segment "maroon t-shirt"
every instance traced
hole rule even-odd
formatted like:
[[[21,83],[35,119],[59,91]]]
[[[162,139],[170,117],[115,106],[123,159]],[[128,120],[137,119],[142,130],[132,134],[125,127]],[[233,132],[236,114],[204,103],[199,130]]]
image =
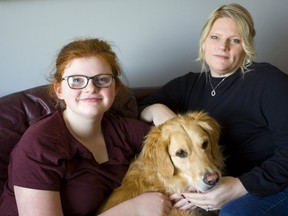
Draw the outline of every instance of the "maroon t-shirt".
[[[93,215],[98,206],[113,189],[119,186],[131,160],[140,151],[144,136],[146,135],[150,127],[146,124],[138,120],[125,118],[108,113],[104,115],[102,122],[102,128],[109,157],[109,161],[101,164],[98,164],[89,150],[71,135],[65,124],[61,113],[58,111],[53,114],[46,116],[31,126],[25,133],[13,150],[11,154],[8,172],[8,182],[5,187],[4,191],[0,200],[0,211],[6,215],[18,215],[16,203],[13,189],[13,185],[42,190],[59,191],[61,196],[62,204],[64,215]]]

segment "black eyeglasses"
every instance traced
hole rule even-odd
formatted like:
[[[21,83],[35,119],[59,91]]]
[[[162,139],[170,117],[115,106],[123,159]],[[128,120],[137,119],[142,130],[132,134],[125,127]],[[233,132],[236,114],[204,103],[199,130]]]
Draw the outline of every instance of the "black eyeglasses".
[[[99,88],[105,88],[110,87],[113,81],[113,77],[114,78],[116,77],[112,74],[99,74],[92,77],[90,77],[83,75],[77,75],[67,76],[62,78],[62,81],[65,80],[67,81],[68,85],[71,89],[81,89],[85,88],[88,84],[89,80],[92,79],[95,86]]]

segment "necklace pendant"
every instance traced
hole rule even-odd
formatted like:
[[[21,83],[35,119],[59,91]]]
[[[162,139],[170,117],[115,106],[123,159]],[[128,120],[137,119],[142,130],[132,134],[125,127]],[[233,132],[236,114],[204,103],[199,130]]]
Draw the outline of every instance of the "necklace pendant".
[[[215,96],[216,94],[216,92],[214,88],[211,92],[211,96]]]

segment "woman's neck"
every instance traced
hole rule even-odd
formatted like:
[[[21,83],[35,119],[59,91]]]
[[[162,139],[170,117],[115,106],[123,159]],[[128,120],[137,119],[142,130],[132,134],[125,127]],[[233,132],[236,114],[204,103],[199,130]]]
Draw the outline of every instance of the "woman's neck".
[[[210,72],[212,77],[218,78],[222,78],[227,77],[235,73],[237,70],[233,70],[235,71],[223,73],[219,73],[211,71]]]

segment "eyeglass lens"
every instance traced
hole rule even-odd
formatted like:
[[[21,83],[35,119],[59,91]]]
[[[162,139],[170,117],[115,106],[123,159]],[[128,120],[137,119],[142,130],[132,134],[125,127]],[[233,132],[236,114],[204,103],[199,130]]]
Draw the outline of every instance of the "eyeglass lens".
[[[103,88],[108,87],[112,84],[113,78],[114,77],[110,74],[100,74],[93,77],[88,77],[79,75],[69,76],[67,79],[69,87],[73,89],[78,89],[85,88],[88,84],[89,80],[92,79],[95,86],[99,88]]]

